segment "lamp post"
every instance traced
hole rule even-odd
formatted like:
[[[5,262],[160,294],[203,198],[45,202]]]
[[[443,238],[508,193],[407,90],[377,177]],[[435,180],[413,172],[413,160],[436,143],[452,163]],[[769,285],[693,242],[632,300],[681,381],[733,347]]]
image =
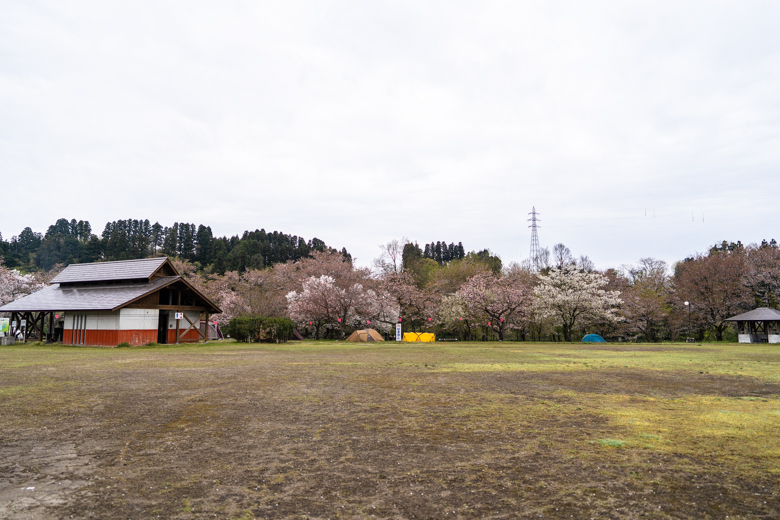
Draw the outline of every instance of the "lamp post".
[[[690,337],[691,331],[691,306],[689,301],[685,301],[684,304],[687,307],[688,311],[689,319],[688,336],[689,336],[686,341],[688,342],[692,342],[692,338]]]

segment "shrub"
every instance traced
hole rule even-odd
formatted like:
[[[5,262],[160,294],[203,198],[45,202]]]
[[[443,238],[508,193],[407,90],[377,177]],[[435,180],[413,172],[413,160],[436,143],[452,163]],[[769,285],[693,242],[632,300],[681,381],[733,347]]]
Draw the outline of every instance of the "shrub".
[[[231,319],[224,332],[234,339],[241,342],[285,342],[291,337],[294,327],[293,321],[287,318],[279,318],[248,316],[242,316]]]
[[[124,348],[132,346],[127,342],[123,342],[119,344],[118,343],[117,348]]]

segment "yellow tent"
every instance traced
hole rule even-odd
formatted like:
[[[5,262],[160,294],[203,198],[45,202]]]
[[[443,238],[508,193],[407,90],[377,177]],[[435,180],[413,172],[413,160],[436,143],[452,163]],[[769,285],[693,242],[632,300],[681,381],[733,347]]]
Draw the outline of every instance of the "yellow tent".
[[[435,342],[435,334],[431,333],[419,333],[412,332],[408,333],[403,333],[403,342]]]
[[[382,337],[376,330],[372,329],[367,329],[363,330],[357,330],[352,333],[345,341],[358,342],[362,342],[385,341]]]

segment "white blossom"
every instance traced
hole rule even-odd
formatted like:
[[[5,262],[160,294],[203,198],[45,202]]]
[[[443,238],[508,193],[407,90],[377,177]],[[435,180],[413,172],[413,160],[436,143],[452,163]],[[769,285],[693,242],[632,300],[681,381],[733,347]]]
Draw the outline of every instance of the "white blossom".
[[[541,275],[537,286],[534,291],[536,298],[536,310],[542,317],[552,319],[561,325],[566,341],[571,341],[573,328],[578,324],[584,325],[597,321],[618,321],[617,308],[622,302],[619,291],[606,291],[601,288],[608,283],[607,277],[595,272],[585,272],[573,266],[551,269],[548,275]]]

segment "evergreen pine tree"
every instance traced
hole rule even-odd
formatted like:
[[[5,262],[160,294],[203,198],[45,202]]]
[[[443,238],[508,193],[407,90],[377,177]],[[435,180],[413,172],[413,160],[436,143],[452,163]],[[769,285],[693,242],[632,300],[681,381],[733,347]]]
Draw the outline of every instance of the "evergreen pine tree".
[[[151,255],[156,255],[159,249],[162,245],[164,238],[163,226],[159,222],[155,222],[151,227],[151,231],[150,248]]]
[[[178,231],[179,225],[175,222],[173,226],[164,228],[164,237],[161,251],[164,256],[175,257],[178,253]]]

